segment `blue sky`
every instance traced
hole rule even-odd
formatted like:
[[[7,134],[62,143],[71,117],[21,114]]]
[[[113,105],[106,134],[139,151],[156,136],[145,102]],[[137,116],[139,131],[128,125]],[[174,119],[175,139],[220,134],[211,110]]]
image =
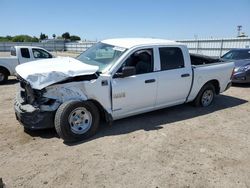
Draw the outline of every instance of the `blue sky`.
[[[193,39],[196,34],[200,38],[235,37],[237,33],[236,28],[237,25],[242,25],[245,33],[250,37],[250,0],[122,0],[33,0],[0,0],[0,36],[10,35],[25,34],[37,36],[42,32],[52,37],[53,32],[58,36],[67,31],[71,34],[79,35],[82,39],[99,40],[106,38],[123,37],[154,37],[172,39]]]

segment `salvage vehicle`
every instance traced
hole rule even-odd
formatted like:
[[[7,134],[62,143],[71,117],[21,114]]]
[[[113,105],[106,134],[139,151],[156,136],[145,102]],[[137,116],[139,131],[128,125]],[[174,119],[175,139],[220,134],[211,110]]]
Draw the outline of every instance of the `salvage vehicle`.
[[[33,61],[46,58],[51,58],[54,56],[46,50],[42,48],[33,46],[14,46],[16,47],[11,47],[11,51],[10,52],[11,56],[9,57],[0,57],[0,84],[4,84],[8,79],[8,75],[9,76],[15,75],[15,69],[17,65],[25,63],[31,61]]]
[[[250,49],[248,48],[242,49],[242,48],[240,49],[233,49],[231,50],[221,57],[224,61],[232,61],[235,63],[235,67],[233,76],[232,81],[234,83],[250,83]]]
[[[104,40],[96,44],[81,54],[76,58],[56,58],[49,60],[42,60],[38,63],[32,62],[17,66],[16,70],[20,81],[20,87],[15,104],[15,112],[17,120],[27,129],[32,129],[55,128],[59,136],[67,142],[80,140],[88,138],[96,133],[101,117],[108,122],[134,115],[193,101],[196,106],[207,107],[212,103],[216,95],[228,89],[231,85],[231,77],[234,66],[234,63],[212,63],[197,65],[193,65],[186,45],[162,39],[138,38],[130,39],[112,39]],[[52,61],[54,66],[50,66]]]

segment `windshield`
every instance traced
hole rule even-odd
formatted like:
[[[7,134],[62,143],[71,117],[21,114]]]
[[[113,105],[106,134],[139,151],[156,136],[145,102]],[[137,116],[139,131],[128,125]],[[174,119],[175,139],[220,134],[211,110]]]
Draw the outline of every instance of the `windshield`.
[[[123,48],[107,44],[99,42],[81,54],[75,59],[77,59],[82,62],[87,64],[94,65],[99,67],[99,70],[97,71],[101,72],[108,67],[111,67],[116,61],[126,50],[127,49]]]
[[[231,60],[249,59],[250,59],[250,50],[233,50],[231,51],[230,51],[221,57],[224,59]]]

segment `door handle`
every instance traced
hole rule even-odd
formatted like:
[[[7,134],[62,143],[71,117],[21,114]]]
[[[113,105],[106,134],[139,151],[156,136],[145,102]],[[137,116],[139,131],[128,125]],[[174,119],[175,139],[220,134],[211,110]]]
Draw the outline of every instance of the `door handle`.
[[[155,79],[148,79],[150,80],[145,80],[145,83],[152,83],[156,81]]]
[[[186,74],[182,74],[181,77],[189,77],[191,75],[187,73]]]

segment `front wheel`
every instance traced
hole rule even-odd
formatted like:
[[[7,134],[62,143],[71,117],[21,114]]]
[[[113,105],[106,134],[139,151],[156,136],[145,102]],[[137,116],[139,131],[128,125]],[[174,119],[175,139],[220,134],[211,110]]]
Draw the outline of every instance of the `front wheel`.
[[[214,86],[210,83],[209,83],[205,85],[201,88],[201,89],[196,98],[194,101],[195,106],[207,107],[207,106],[211,105],[214,99],[215,94],[215,90]]]
[[[88,101],[83,102],[79,101],[70,101],[63,103],[58,109],[55,116],[55,128],[58,134],[64,141],[68,142],[77,141],[89,138],[90,137],[95,134],[99,126],[100,118],[99,110],[98,109],[92,102]]]

